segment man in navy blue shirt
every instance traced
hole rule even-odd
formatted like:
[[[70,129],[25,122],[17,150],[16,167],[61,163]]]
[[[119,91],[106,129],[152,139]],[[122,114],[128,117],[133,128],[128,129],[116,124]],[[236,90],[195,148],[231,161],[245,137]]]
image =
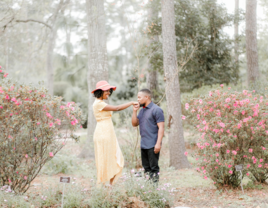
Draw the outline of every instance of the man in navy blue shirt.
[[[158,106],[151,101],[151,94],[150,90],[146,89],[142,89],[138,94],[138,101],[140,104],[140,106],[133,106],[132,125],[135,127],[140,126],[141,144],[141,153],[142,163],[145,173],[149,175],[153,182],[158,182],[159,178],[159,171],[160,169],[158,164],[161,147],[162,139],[164,135],[164,117],[163,110]],[[143,107],[137,117],[137,112],[141,105]]]

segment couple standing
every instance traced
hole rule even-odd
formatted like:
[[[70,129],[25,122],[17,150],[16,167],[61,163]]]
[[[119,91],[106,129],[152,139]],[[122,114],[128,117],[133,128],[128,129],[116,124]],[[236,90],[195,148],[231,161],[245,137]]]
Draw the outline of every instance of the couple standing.
[[[116,106],[110,105],[104,102],[116,90],[116,86],[112,86],[106,81],[101,81],[96,84],[96,89],[92,91],[96,99],[93,105],[93,109],[97,124],[94,134],[94,142],[95,156],[97,171],[97,183],[103,183],[110,182],[110,185],[114,185],[120,176],[121,176],[124,164],[124,159],[117,140],[114,129],[111,117],[112,117],[112,111],[121,111],[133,105],[132,125],[135,127],[140,126],[141,142],[141,152],[142,164],[145,174],[149,174],[150,178],[155,182],[158,182],[159,178],[159,166],[158,164],[162,139],[164,135],[164,115],[162,109],[151,101],[151,92],[147,89],[140,90],[138,94],[138,102],[131,102]],[[143,107],[138,114],[137,113],[140,107]]]

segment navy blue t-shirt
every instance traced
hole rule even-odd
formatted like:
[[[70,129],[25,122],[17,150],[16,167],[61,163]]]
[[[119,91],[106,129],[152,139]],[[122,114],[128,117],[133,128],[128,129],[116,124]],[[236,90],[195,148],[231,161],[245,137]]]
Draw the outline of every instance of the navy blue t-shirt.
[[[141,139],[141,149],[150,149],[154,147],[157,141],[158,135],[158,129],[157,123],[164,122],[164,117],[163,110],[158,106],[152,102],[148,105],[148,106],[140,110],[140,111],[137,117],[139,120],[140,131]]]

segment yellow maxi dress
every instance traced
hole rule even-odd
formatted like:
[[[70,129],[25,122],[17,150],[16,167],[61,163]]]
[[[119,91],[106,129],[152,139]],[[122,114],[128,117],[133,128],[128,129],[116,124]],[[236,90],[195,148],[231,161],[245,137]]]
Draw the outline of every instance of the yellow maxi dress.
[[[113,183],[114,184],[122,174],[124,163],[124,159],[116,137],[111,117],[112,117],[112,111],[103,111],[103,108],[107,105],[103,100],[96,99],[93,105],[93,110],[97,123],[96,128],[94,134],[94,142],[95,156],[97,172],[97,183],[105,183],[110,181],[110,179],[114,178]]]

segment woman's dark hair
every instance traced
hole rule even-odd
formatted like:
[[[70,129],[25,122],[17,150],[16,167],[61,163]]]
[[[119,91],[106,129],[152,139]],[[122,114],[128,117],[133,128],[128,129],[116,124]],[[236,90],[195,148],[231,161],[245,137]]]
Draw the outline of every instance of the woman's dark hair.
[[[103,92],[105,92],[100,89],[95,91],[93,96],[97,98],[101,98],[103,96]],[[113,91],[113,89],[110,89],[110,97],[112,95]]]

